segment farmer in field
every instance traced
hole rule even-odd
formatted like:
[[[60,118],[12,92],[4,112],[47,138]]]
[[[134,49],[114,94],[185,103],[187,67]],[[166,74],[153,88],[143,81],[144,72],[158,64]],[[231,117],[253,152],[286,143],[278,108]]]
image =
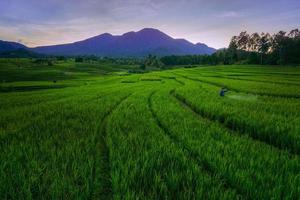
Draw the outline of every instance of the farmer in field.
[[[223,97],[224,97],[226,92],[227,92],[227,89],[224,87],[222,87],[220,92],[220,96]]]

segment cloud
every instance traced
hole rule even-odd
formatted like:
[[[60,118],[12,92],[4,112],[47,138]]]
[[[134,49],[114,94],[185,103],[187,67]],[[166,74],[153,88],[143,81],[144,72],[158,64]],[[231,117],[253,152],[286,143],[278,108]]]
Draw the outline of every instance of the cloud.
[[[224,12],[215,16],[218,16],[216,17],[225,18],[240,17],[241,17],[241,15],[234,11],[226,11],[228,12]]]
[[[246,29],[252,32],[257,27],[263,27],[264,31],[273,30],[275,26],[284,28],[299,25],[300,11],[300,2],[297,0],[266,0],[262,1],[254,0],[251,1],[245,0],[170,0],[98,0],[4,0],[0,2],[0,38],[3,39],[16,41],[21,38],[29,44],[34,46],[39,45],[56,44],[76,41],[100,34],[104,32],[109,32],[113,34],[121,34],[128,31],[137,30],[147,27],[153,27],[159,29],[174,36],[188,39],[194,42],[202,42],[207,43],[214,47],[222,47],[227,45],[228,39],[228,35],[236,34],[242,29]],[[210,34],[217,38],[213,39]],[[270,21],[270,23],[264,23]]]

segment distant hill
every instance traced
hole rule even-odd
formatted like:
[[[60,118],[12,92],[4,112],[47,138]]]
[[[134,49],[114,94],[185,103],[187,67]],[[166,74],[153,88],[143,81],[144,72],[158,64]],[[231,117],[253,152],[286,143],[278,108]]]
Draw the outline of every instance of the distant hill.
[[[4,41],[0,40],[0,53],[9,51],[13,51],[19,49],[27,49],[27,47],[26,46],[19,43],[13,42]]]
[[[161,56],[170,55],[204,54],[211,54],[215,52],[215,49],[201,43],[194,44],[184,39],[175,39],[156,29],[146,28],[136,32],[129,32],[119,36],[114,36],[108,33],[105,33],[98,36],[74,43],[50,46],[45,46],[33,48],[33,51],[44,54],[59,55],[91,55],[115,57],[140,57],[152,54]]]

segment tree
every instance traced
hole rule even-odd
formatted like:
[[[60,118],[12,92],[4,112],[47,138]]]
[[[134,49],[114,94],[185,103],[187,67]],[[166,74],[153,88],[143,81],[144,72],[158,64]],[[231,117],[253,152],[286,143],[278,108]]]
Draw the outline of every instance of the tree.
[[[164,64],[157,56],[149,54],[147,58],[146,58],[144,62],[145,68],[149,66],[150,67],[163,68],[164,66]]]
[[[230,59],[229,63],[232,63],[237,60],[237,56],[238,42],[239,39],[238,36],[233,36],[230,42],[228,50],[228,53],[230,57]]]
[[[145,70],[146,68],[146,66],[143,62],[140,66],[141,71],[142,70]]]
[[[75,60],[75,62],[83,62],[83,58],[81,57],[76,57]]]
[[[300,37],[300,33],[299,29],[293,29],[293,31],[292,29],[288,35],[289,37],[295,39],[299,39]]]
[[[260,35],[258,33],[255,33],[251,34],[251,35],[248,42],[248,50],[252,52],[258,52],[259,44],[260,39],[261,41]]]
[[[271,46],[271,37],[269,33],[262,33],[259,40],[258,47],[258,52],[260,53],[261,59],[261,64],[263,64],[263,59],[264,55],[268,52]]]
[[[272,43],[272,48],[273,54],[278,58],[277,60],[278,64],[282,64],[286,63],[286,45],[287,41],[286,32],[282,31],[279,31],[278,33],[273,36]]]
[[[249,41],[249,35],[246,31],[242,31],[244,32],[241,32],[237,38],[237,43],[236,41],[237,47],[237,48],[243,50],[247,50],[248,45]]]

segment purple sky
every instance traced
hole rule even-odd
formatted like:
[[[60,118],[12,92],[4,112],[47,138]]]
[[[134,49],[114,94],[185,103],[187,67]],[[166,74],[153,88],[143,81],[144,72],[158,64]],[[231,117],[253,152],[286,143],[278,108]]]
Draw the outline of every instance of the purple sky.
[[[184,38],[192,42],[202,42],[216,48],[228,46],[230,38],[243,30],[274,33],[280,30],[290,30],[294,28],[300,28],[300,0],[0,0],[0,39],[21,42],[29,46],[34,46],[67,43],[80,40],[106,32],[114,34],[121,34],[130,31],[137,31],[143,28],[148,27],[157,28],[175,38]]]

